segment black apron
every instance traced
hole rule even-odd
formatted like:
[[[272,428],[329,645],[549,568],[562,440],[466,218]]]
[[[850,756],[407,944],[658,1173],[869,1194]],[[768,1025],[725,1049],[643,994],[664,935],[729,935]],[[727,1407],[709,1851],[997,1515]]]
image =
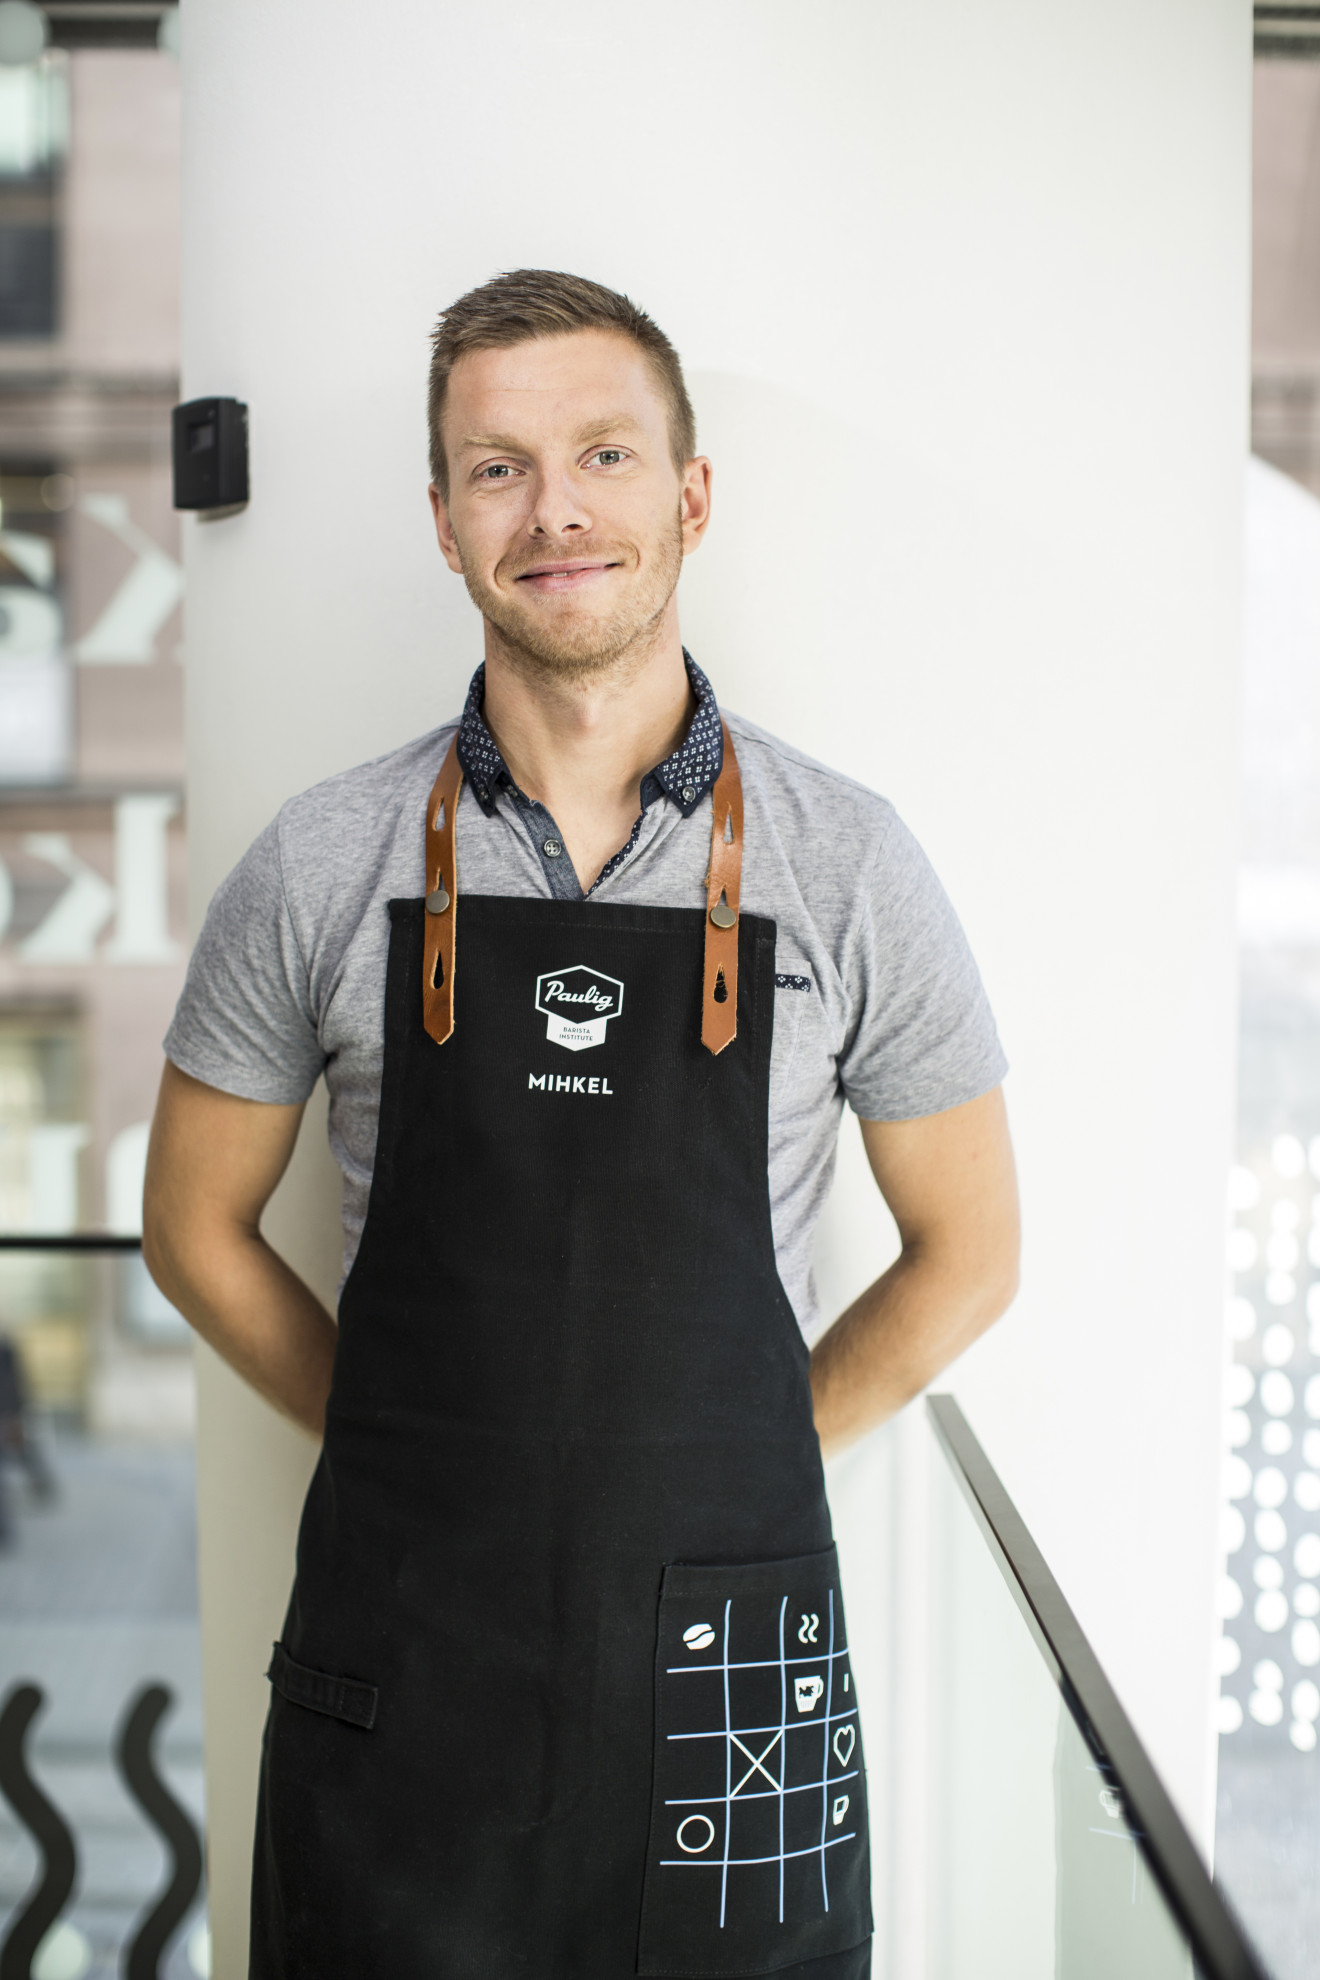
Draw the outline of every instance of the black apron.
[[[302,1518],[294,1595],[272,1666],[255,1859],[251,1980],[623,1980],[623,1975],[786,1975],[805,1980],[865,1980],[871,1965],[866,1795],[858,1719],[802,1336],[776,1270],[767,1182],[767,1104],[774,995],[774,923],[740,914],[722,952],[736,991],[725,1051],[702,1045],[707,913],[692,910],[464,896],[456,991],[451,918],[446,1042],[418,999],[431,921],[422,900],[392,901],[379,1136],[366,1228],[344,1295],[324,1446]]]

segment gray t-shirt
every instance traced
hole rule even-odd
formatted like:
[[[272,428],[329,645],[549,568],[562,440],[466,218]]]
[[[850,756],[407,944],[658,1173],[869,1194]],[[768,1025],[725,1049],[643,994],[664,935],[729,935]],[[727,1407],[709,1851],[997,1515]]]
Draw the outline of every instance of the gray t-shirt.
[[[727,712],[743,782],[745,813],[742,907],[777,922],[775,1015],[769,1102],[769,1188],[780,1277],[808,1339],[821,1325],[810,1269],[815,1225],[832,1177],[843,1100],[865,1119],[900,1120],[936,1113],[973,1099],[998,1085],[1006,1066],[977,970],[956,916],[923,852],[886,800]],[[395,752],[331,778],[289,801],[215,893],[164,1048],[179,1069],[226,1092],[267,1103],[302,1103],[324,1072],[329,1093],[329,1137],[344,1177],[345,1274],[365,1222],[375,1149],[382,1064],[389,900],[424,892],[424,825],[427,796],[456,725],[451,723]],[[599,902],[700,906],[712,829],[709,797],[686,818],[665,798],[648,805],[628,856],[592,895]],[[464,786],[456,821],[460,893],[547,897],[551,887],[511,794],[502,790],[489,817]]]

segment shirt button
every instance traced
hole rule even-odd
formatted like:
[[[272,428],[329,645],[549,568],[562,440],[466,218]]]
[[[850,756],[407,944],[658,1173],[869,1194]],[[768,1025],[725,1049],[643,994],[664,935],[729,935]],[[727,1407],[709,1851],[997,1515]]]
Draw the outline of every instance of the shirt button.
[[[562,854],[562,844],[554,838],[547,838],[543,843],[543,851],[548,857],[557,858]]]
[[[695,786],[689,785],[682,786],[681,796],[684,803],[689,804],[695,800],[696,796]]]

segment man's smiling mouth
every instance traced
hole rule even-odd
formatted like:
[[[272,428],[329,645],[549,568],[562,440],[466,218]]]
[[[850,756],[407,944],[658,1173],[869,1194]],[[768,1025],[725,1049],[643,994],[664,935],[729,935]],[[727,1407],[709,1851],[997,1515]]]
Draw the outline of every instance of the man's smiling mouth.
[[[619,566],[611,560],[577,560],[575,561],[547,562],[519,575],[515,582],[544,593],[552,593],[575,590]]]

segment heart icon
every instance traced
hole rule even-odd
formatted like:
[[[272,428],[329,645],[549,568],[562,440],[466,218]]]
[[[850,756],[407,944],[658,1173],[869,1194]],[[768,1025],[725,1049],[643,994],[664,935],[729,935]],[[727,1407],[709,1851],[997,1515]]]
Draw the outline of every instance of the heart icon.
[[[833,1744],[836,1757],[841,1765],[846,1766],[853,1752],[856,1737],[855,1729],[851,1724],[839,1728],[834,1735]]]

